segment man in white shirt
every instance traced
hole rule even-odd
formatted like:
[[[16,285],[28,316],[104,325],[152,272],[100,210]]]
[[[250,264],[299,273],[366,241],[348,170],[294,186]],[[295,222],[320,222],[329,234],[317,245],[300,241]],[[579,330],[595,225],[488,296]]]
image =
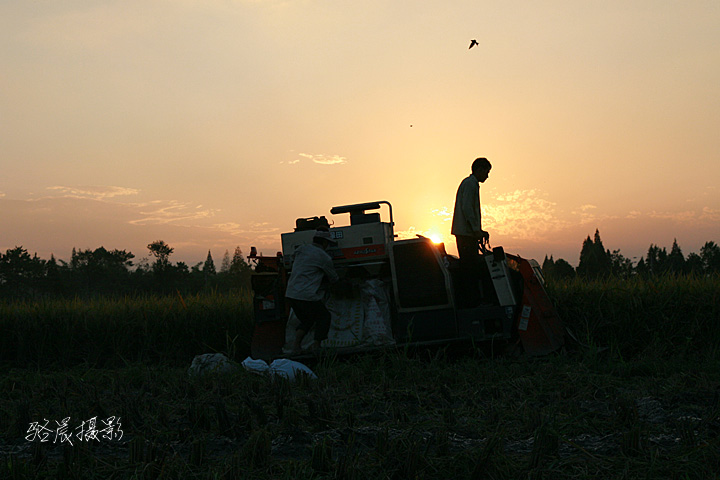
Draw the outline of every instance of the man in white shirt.
[[[285,296],[301,324],[296,330],[296,335],[292,353],[300,353],[302,340],[309,330],[315,325],[314,341],[312,347],[314,351],[318,350],[321,342],[327,338],[331,319],[331,315],[322,301],[324,295],[323,282],[326,278],[332,283],[337,282],[339,277],[334,268],[332,259],[326,251],[328,247],[337,243],[332,237],[329,231],[318,229],[315,233],[312,244],[302,246],[296,250],[292,268]]]
[[[480,202],[480,191],[479,184],[485,182],[492,167],[489,161],[482,157],[474,160],[471,167],[471,174],[460,183],[456,196],[451,232],[455,237],[461,266],[463,286],[468,290],[464,294],[468,296],[468,303],[473,304],[478,303],[480,291],[475,288],[480,282],[480,264],[479,245],[489,244],[489,233],[482,229]]]

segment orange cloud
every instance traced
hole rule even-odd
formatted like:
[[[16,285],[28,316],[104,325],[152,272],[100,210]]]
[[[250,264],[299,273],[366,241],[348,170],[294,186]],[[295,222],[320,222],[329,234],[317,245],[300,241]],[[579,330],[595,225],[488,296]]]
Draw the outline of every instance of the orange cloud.
[[[503,236],[519,238],[532,238],[554,230],[558,230],[567,227],[569,222],[561,217],[556,209],[557,204],[547,199],[547,195],[531,188],[531,190],[516,190],[510,193],[498,195],[495,199],[483,202],[482,209],[483,229],[490,231]]]
[[[47,187],[47,190],[57,191],[63,194],[62,196],[66,198],[91,199],[102,200],[119,196],[125,196],[136,195],[140,193],[138,189],[116,186],[76,186],[74,187],[62,186]]]
[[[705,206],[699,211],[688,210],[676,212],[661,212],[653,211],[647,214],[650,218],[671,220],[675,222],[684,223],[699,223],[704,224],[720,222],[720,210]]]
[[[332,165],[343,164],[347,163],[347,158],[339,155],[310,154],[300,153],[298,155],[303,158],[313,161],[315,163],[325,165]],[[297,161],[293,161],[295,162],[290,163],[297,163]]]

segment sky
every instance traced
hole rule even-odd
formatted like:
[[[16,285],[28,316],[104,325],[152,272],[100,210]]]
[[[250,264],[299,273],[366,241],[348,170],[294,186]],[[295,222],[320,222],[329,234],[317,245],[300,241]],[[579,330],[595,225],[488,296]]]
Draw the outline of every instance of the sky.
[[[675,238],[686,255],[709,241],[720,242],[720,3],[715,0],[496,1],[196,0],[37,0],[31,2],[0,0],[0,253],[18,245],[39,256],[69,260],[72,249],[120,249],[148,258],[147,244],[161,239],[175,249],[170,261],[202,262],[210,251],[216,263],[237,247],[273,255],[280,249],[280,233],[292,231],[297,218],[324,215],[338,226],[348,224],[347,215],[330,216],[332,206],[383,200],[390,201],[399,239],[421,234],[442,239],[450,253],[457,252],[450,229],[455,192],[476,157],[487,157],[494,167],[481,190],[484,229],[490,232],[490,244],[527,258],[561,257],[577,266],[583,240],[598,228],[605,247],[631,258],[644,256],[651,243],[669,249]]]

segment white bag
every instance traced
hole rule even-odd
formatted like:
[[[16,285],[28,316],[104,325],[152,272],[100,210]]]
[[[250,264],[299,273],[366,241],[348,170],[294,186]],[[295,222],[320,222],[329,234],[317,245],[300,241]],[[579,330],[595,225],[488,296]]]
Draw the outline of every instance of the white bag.
[[[317,377],[311,369],[301,363],[287,359],[276,359],[269,365],[264,361],[260,359],[254,359],[248,357],[242,362],[242,366],[247,370],[251,372],[263,375],[267,375],[273,377],[279,376],[294,382],[299,375],[306,375],[310,378],[317,379]]]
[[[195,356],[190,367],[189,366],[188,374],[195,375],[201,375],[219,373],[227,373],[235,371],[237,369],[237,365],[229,360],[225,355],[218,353],[213,354],[204,354]]]
[[[362,340],[363,330],[363,311],[362,302],[357,299],[343,299],[332,297],[328,299],[326,306],[331,314],[331,323],[328,338],[321,343],[321,347],[346,347],[360,344]]]
[[[383,282],[376,279],[365,281],[361,290],[364,313],[364,326],[366,338],[363,340],[372,345],[383,345],[394,344],[394,340],[392,337],[391,320],[391,316],[388,299]]]
[[[318,378],[312,370],[303,364],[289,359],[276,359],[270,364],[269,368],[273,376],[274,375],[281,376],[293,382],[299,375],[306,375],[310,378],[314,379]]]

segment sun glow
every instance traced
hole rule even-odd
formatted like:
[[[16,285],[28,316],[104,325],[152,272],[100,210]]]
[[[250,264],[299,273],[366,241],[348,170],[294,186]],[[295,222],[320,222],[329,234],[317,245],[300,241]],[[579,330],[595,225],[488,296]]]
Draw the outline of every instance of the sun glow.
[[[430,238],[433,243],[438,244],[443,243],[443,238],[442,234],[434,232],[430,233],[429,232],[428,238]]]

